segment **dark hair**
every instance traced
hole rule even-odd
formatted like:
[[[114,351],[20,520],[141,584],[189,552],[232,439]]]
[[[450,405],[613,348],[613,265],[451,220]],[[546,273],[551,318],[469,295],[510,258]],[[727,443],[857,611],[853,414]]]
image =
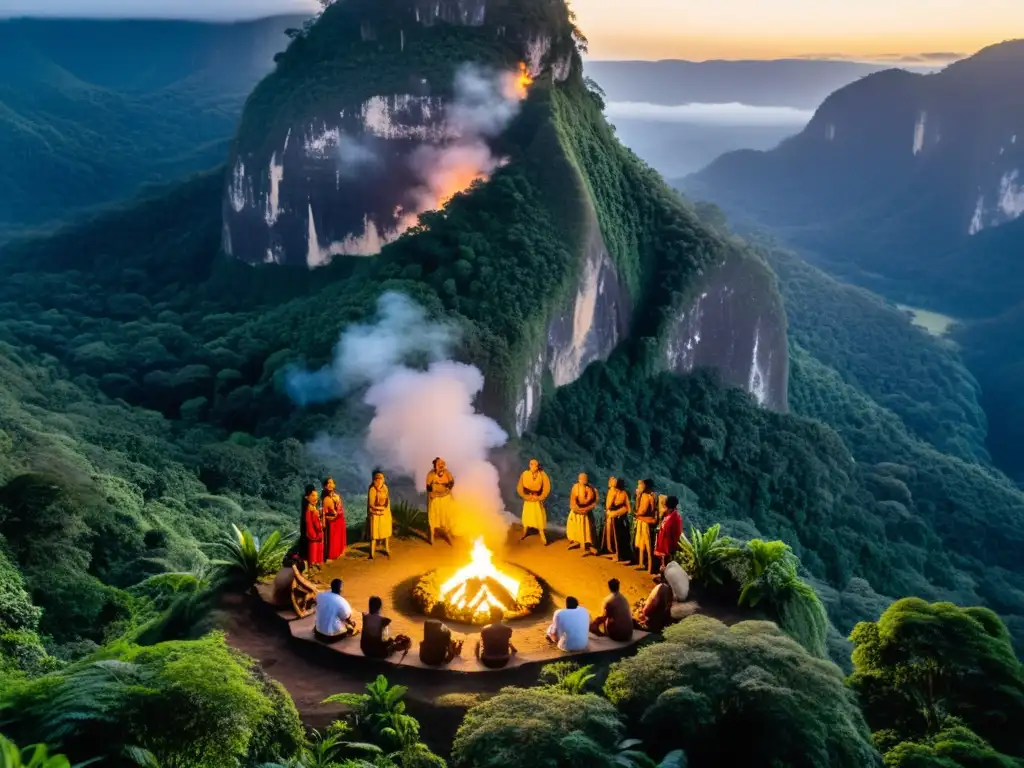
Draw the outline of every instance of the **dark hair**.
[[[309,496],[312,492],[316,491],[316,485],[308,484],[305,488],[303,495],[303,499]]]
[[[619,592],[620,587],[620,583],[617,578],[613,578],[608,581],[607,585],[611,593],[615,593]]]
[[[436,458],[432,461],[432,465],[434,469],[436,469],[438,462],[442,460],[441,459],[440,457],[434,457]]]
[[[326,483],[333,481],[333,477],[329,476],[323,480],[322,484],[324,487],[328,484]]]
[[[369,613],[374,614],[379,613],[382,608],[382,599],[378,596],[371,596],[368,601]]]
[[[566,600],[566,608],[570,609],[574,609],[578,608],[579,604],[578,599],[572,596],[568,596]]]
[[[645,491],[650,492],[654,490],[654,483],[653,479],[643,479],[642,482],[645,488]]]
[[[624,478],[615,478],[615,486],[616,490],[620,490],[622,491],[626,490],[626,484]]]
[[[331,581],[330,587],[331,591],[335,594],[340,594],[342,590],[343,582],[341,578],[336,578]]]
[[[496,624],[501,622],[504,617],[504,610],[496,605],[492,605],[490,609],[489,617],[492,624]]]
[[[371,478],[375,478],[378,474],[382,476],[384,476],[384,472],[379,468],[374,468],[371,474]]]
[[[676,496],[669,496],[666,501],[666,507],[671,510],[677,509],[679,501]]]

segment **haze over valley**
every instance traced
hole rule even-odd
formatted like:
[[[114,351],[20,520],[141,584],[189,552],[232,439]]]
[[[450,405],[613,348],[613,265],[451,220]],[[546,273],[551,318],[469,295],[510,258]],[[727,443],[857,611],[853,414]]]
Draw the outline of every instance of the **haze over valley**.
[[[355,0],[237,3],[42,0],[0,5],[0,561],[0,762],[5,767],[187,768],[1020,768],[1024,763],[1024,390],[1024,40],[1003,40],[1004,30],[1024,29],[1024,6],[1002,2],[741,0],[712,4],[635,0]]]

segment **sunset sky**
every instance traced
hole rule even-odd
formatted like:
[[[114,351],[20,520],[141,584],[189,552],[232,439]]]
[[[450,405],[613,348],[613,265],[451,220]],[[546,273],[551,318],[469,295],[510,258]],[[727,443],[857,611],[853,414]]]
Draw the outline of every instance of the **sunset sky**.
[[[922,52],[972,52],[989,44],[1024,35],[1024,0],[701,0],[571,0],[581,27],[590,40],[593,58],[690,58],[775,58],[810,54],[835,53],[866,58],[886,54],[914,54]]]
[[[887,54],[915,54],[927,52],[971,53],[986,45],[1024,35],[1024,0],[572,0],[580,25],[591,41],[591,57],[604,59],[627,58],[649,59],[774,58],[815,54],[838,54],[865,59]],[[264,14],[311,11],[317,7],[315,0],[0,0],[0,15],[155,16],[186,18],[250,18]]]

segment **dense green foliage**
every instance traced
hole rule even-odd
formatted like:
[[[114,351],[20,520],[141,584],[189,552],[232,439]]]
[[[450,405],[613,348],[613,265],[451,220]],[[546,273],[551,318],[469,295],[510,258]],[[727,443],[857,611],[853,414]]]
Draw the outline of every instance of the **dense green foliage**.
[[[109,646],[90,659],[60,672],[11,686],[0,698],[0,716],[6,722],[5,729],[19,741],[54,743],[74,761],[102,757],[105,765],[128,765],[125,748],[142,748],[152,753],[163,767],[235,767],[238,759],[263,760],[289,756],[281,750],[296,750],[303,737],[294,705],[280,686],[254,669],[252,661],[229,649],[222,635],[211,634],[194,642],[167,642],[145,648],[123,643]]]
[[[67,758],[62,755],[49,755],[46,745],[40,744],[20,749],[11,741],[0,735],[0,764],[5,768],[71,768]]]
[[[911,742],[933,737],[947,727],[946,718],[956,718],[997,749],[1012,755],[1024,755],[1024,737],[1019,726],[1024,720],[1024,669],[1013,651],[1008,632],[997,616],[985,608],[962,608],[946,603],[930,604],[916,597],[897,601],[885,611],[877,622],[862,622],[852,631],[854,672],[849,680],[852,688],[861,696],[872,730],[891,732]]]
[[[643,647],[635,656],[614,665],[605,685],[605,694],[627,717],[631,725],[654,755],[678,748],[686,751],[691,768],[731,765],[768,766],[780,765],[823,768],[881,766],[881,760],[870,741],[868,730],[852,693],[845,688],[841,673],[832,663],[814,658],[772,624],[746,621],[730,628],[713,619],[696,616],[666,630],[664,642]]]
[[[941,452],[970,461],[988,462],[985,445],[987,420],[979,402],[980,389],[951,346],[910,323],[906,314],[863,289],[839,283],[794,255],[776,247],[765,247],[762,251],[776,273],[785,302],[791,341],[840,375],[844,382],[866,394],[883,408],[898,415],[911,435],[931,444]]]
[[[247,93],[272,66],[272,56],[288,41],[282,32],[298,20],[284,17],[231,25],[160,21],[121,21],[17,19],[0,21],[0,149],[8,159],[0,176],[0,232],[42,225],[127,196],[146,183],[165,182],[223,161]]]
[[[542,687],[530,689],[507,688],[491,699],[470,709],[458,731],[453,746],[453,764],[467,768],[556,768],[587,765],[603,768],[613,768],[614,752],[624,733],[623,725],[613,705],[595,694],[573,694],[553,688]]]
[[[971,730],[956,723],[954,718],[950,718],[947,725],[940,731],[917,741],[898,741],[883,754],[883,761],[886,768],[1021,768],[1024,761],[998,752]],[[884,746],[893,739],[891,733],[876,734],[876,742]]]

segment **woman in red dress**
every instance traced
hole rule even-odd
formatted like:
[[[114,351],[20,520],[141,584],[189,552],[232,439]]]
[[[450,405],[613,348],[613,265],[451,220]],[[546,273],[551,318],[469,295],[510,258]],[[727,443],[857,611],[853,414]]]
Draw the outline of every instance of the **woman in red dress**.
[[[325,544],[325,560],[330,561],[342,556],[345,552],[347,544],[347,535],[343,501],[341,497],[335,490],[336,486],[334,479],[329,477],[323,482],[322,501],[322,511],[326,529]]]
[[[314,485],[308,485],[305,490],[302,505],[302,523],[301,550],[304,558],[309,566],[324,564],[324,528],[317,505],[318,495]]]

